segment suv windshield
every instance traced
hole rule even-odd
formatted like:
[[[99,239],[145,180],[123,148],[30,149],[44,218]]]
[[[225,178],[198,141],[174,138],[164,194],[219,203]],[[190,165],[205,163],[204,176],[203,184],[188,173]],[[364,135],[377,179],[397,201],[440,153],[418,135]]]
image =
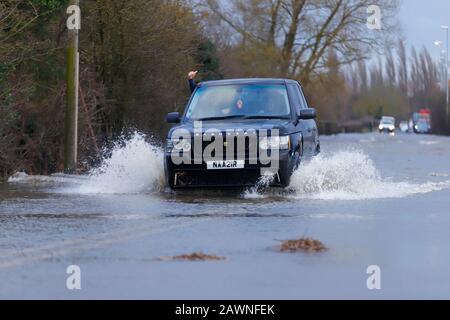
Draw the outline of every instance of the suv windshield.
[[[196,92],[190,104],[185,117],[190,120],[208,120],[234,118],[290,118],[290,108],[286,85],[224,85],[222,86],[208,86],[200,87]]]

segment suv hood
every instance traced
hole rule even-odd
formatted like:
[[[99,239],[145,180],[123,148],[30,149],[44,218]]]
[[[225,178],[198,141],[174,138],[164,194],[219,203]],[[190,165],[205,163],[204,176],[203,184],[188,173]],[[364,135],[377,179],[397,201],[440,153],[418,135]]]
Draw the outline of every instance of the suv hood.
[[[254,120],[239,120],[217,121],[202,121],[202,134],[209,130],[215,129],[225,133],[228,130],[242,130],[246,131],[254,129],[257,133],[260,130],[279,130],[281,136],[287,133],[286,129],[290,121],[286,119],[258,119]],[[192,133],[194,132],[194,123],[184,123],[171,129],[168,136],[170,137],[173,131],[179,129],[183,129],[187,130]]]

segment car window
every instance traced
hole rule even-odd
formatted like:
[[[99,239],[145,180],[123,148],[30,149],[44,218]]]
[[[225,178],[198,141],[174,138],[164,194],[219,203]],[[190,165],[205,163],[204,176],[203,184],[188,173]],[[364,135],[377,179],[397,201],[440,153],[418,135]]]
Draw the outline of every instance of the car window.
[[[302,109],[304,109],[308,108],[308,104],[306,99],[300,86],[298,85],[296,85],[298,89],[298,91],[300,95],[301,101],[301,105]]]
[[[252,84],[248,85],[238,85],[206,86],[198,88],[188,108],[186,115],[187,119],[194,120],[199,120],[219,117],[252,116],[288,117],[291,113],[287,91],[285,85],[265,85]]]
[[[302,103],[301,99],[297,85],[293,84],[288,84],[288,88],[289,94],[292,100],[293,106],[294,104],[295,110],[297,115],[300,115],[300,110],[302,107]]]

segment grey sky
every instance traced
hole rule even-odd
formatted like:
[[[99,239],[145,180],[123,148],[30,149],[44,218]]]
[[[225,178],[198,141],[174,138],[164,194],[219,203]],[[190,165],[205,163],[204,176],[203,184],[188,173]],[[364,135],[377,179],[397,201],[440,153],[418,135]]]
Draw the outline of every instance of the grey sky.
[[[439,40],[445,42],[445,32],[440,29],[441,25],[450,25],[450,0],[403,0],[403,2],[400,14],[400,18],[402,25],[402,30],[408,44],[413,45],[419,49],[423,46],[426,46],[434,56],[437,56],[439,51],[434,45],[434,41]]]

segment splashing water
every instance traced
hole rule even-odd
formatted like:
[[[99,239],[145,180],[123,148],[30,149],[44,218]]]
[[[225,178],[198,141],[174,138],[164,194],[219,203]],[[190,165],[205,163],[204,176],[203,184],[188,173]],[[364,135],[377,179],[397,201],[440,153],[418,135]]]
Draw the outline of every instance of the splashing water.
[[[87,175],[66,175],[61,173],[48,176],[32,176],[22,172],[16,173],[8,179],[8,183],[21,183],[47,185],[53,186],[54,185],[61,186],[56,190],[51,190],[56,192],[67,193],[92,194],[136,194],[146,192],[156,192],[164,189],[165,185],[163,162],[163,151],[159,148],[149,143],[145,139],[145,135],[136,132],[128,139],[121,138],[114,146],[110,156],[105,158],[102,163],[98,168],[94,169]]]
[[[246,190],[242,195],[243,198],[248,199],[257,199],[264,198],[264,193],[269,187],[273,182],[275,178],[273,175],[263,175],[257,182],[255,186],[251,188]]]
[[[89,174],[88,179],[83,180],[79,186],[70,189],[71,192],[86,194],[133,194],[152,191],[158,191],[164,187],[163,151],[158,148],[145,141],[145,135],[135,132],[133,136],[122,144],[116,144],[109,158],[105,159],[100,167],[95,169]]]
[[[417,194],[424,194],[450,188],[450,180],[439,182],[414,183],[406,182],[396,182],[391,179],[382,177],[379,173],[370,157],[361,151],[340,151],[326,156],[320,155],[309,162],[303,164],[294,174],[288,189],[280,191],[268,190],[273,177],[269,176],[262,177],[254,187],[245,191],[241,196],[246,199],[257,199],[274,196],[304,199],[343,200],[357,200],[391,198],[399,198]],[[61,174],[49,176],[29,176],[20,172],[9,179],[10,183],[54,183],[68,185],[57,190],[64,193],[95,194],[135,194],[149,192],[159,192],[165,188],[165,183],[163,163],[163,153],[161,149],[147,142],[143,134],[135,133],[130,139],[117,143],[109,157],[105,159],[100,167],[93,170],[86,176],[69,176]]]
[[[404,197],[415,194],[423,194],[450,188],[450,181],[442,182],[430,182],[422,184],[417,184],[405,182],[394,182],[389,179],[382,178],[378,172],[372,160],[365,153],[358,151],[341,151],[326,157],[321,155],[315,158],[310,162],[300,167],[293,175],[289,189],[293,191],[292,196],[298,198],[323,199],[326,200],[357,200],[387,198],[397,198]]]

